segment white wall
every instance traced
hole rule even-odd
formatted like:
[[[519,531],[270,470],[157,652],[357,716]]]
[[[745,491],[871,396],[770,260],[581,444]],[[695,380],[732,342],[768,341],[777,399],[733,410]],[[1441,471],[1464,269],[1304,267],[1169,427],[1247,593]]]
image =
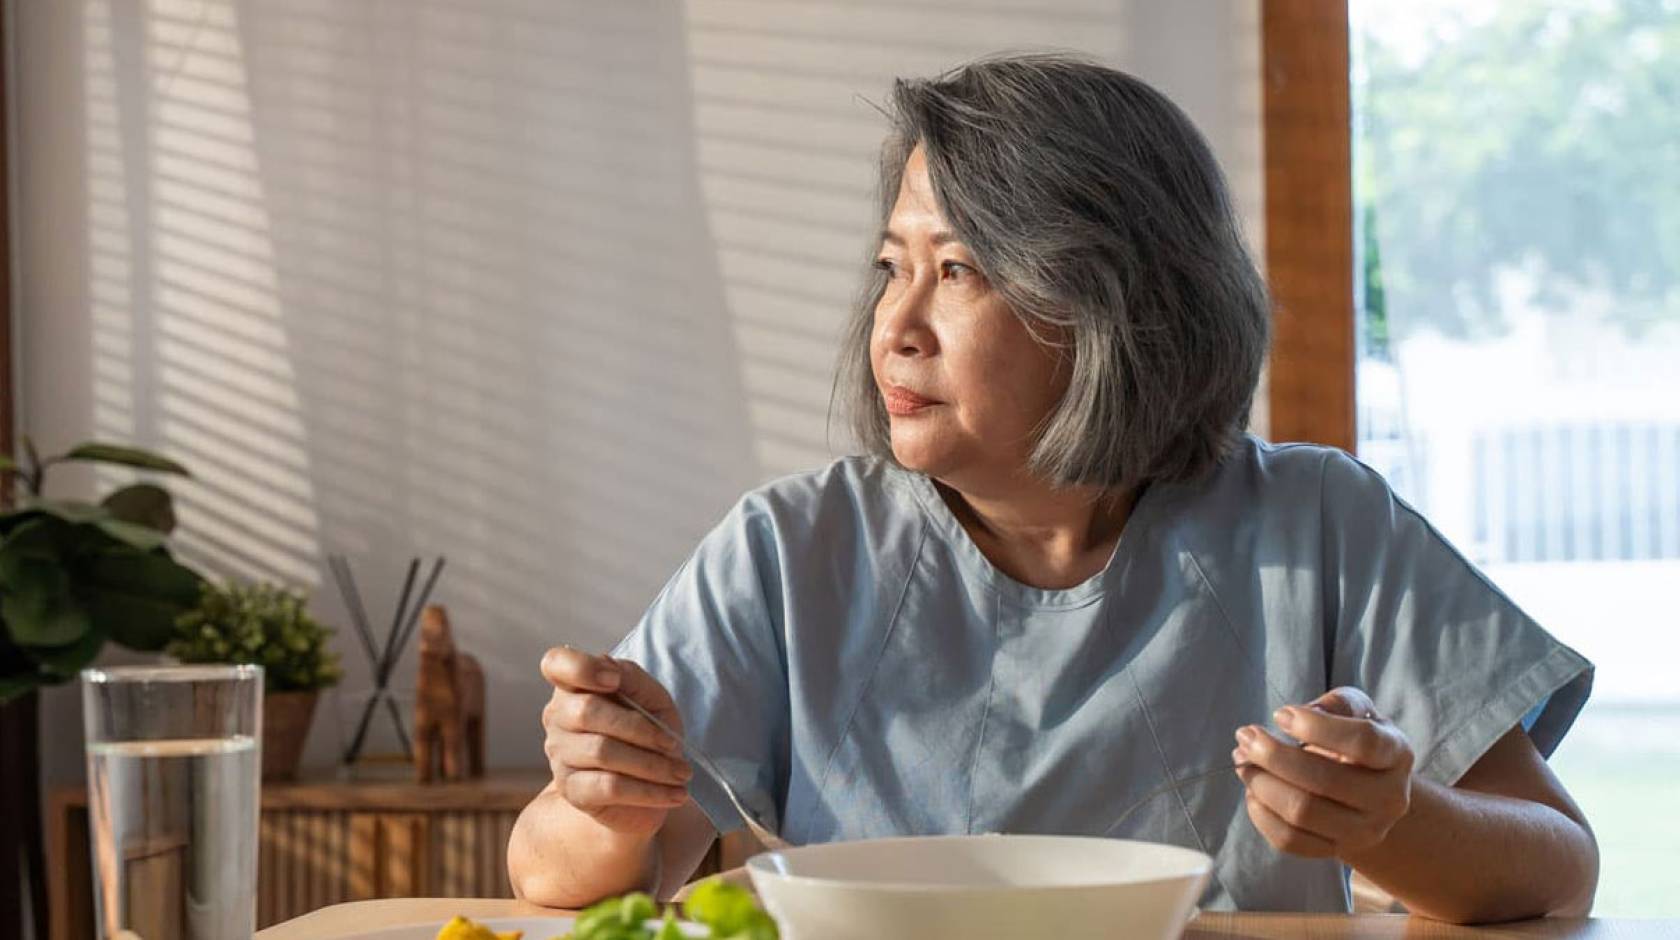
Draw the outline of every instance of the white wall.
[[[197,478],[178,484],[181,554],[207,571],[319,588],[317,613],[340,627],[352,687],[366,684],[343,612],[322,571],[323,551],[349,552],[379,617],[388,610],[408,555],[446,553],[450,561],[438,594],[490,676],[494,765],[540,765],[538,655],[555,642],[603,649],[627,629],[696,540],[745,487],[844,451],[824,429],[834,343],[868,244],[872,164],[884,124],[872,107],[894,75],[928,73],[998,48],[1082,48],[1154,81],[1189,110],[1213,142],[1256,235],[1261,187],[1256,1],[1001,0],[608,2],[345,2],[341,0],[70,0],[14,5],[21,427],[49,451],[89,438],[137,441],[184,461]],[[49,734],[49,783],[79,774],[76,734]],[[53,490],[88,496],[125,478],[65,468]],[[330,709],[318,719],[309,760],[328,762],[335,737]],[[48,728],[80,720],[64,689],[47,698]]]

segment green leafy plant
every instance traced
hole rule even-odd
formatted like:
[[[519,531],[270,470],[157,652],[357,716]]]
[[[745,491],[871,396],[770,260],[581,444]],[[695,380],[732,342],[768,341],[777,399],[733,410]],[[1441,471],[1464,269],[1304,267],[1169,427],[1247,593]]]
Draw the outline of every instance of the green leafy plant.
[[[0,512],[0,703],[38,686],[68,681],[93,660],[108,639],[139,651],[160,651],[171,637],[176,617],[196,603],[203,578],[173,558],[165,543],[175,524],[171,495],[159,485],[141,482],[119,488],[97,503],[43,498],[46,471],[55,464],[69,462],[106,463],[190,477],[182,465],[141,449],[97,442],[83,443],[65,453],[41,460],[31,440],[24,436],[25,464],[0,454],[0,475],[10,475],[24,491],[16,506]]]
[[[335,684],[341,676],[340,660],[326,645],[334,632],[307,614],[305,596],[276,585],[231,583],[220,586],[205,584],[198,605],[177,619],[174,634],[165,651],[186,663],[254,663],[264,667],[266,688],[273,692],[318,690]]]
[[[708,928],[707,936],[719,940],[777,940],[779,933],[776,923],[759,905],[750,891],[714,876],[697,885],[683,905],[683,912],[688,921]],[[660,921],[653,920],[661,914],[650,895],[638,891],[600,901],[580,913],[571,931],[559,940],[681,940],[685,935],[676,924],[674,908],[667,906]]]

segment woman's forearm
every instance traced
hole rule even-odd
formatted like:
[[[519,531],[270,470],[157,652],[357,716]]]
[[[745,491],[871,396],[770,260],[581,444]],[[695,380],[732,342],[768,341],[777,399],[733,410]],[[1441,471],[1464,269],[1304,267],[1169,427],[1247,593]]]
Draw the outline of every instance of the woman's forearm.
[[[657,834],[636,838],[613,831],[567,803],[551,785],[522,810],[509,838],[508,865],[511,884],[518,898],[549,907],[580,908],[610,896],[633,890],[653,892],[660,882],[660,856]]]
[[[1415,913],[1457,923],[1492,922],[1547,915],[1582,916],[1589,910],[1598,878],[1598,850],[1590,829],[1555,808],[1533,801],[1446,786],[1414,776],[1409,810],[1377,845],[1342,859]]]

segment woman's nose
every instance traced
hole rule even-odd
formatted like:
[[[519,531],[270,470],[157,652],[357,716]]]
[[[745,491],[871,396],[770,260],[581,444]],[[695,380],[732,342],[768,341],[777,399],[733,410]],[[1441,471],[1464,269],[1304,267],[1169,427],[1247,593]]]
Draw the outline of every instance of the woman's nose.
[[[933,335],[929,325],[928,316],[932,292],[932,281],[928,278],[917,278],[894,296],[883,297],[877,308],[877,320],[882,340],[888,350],[903,355],[930,354],[933,350]]]

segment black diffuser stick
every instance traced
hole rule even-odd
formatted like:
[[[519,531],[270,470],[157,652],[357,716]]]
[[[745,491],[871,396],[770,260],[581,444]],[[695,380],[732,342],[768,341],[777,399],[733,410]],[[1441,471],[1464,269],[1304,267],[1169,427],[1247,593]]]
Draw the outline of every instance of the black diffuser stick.
[[[410,600],[421,558],[415,557],[410,560],[402,592],[392,618],[385,645],[382,651],[378,689],[381,693],[388,689],[390,678],[398,655],[396,648],[400,627]],[[412,748],[396,702],[391,696],[385,694],[384,699],[397,737],[405,756],[412,761]]]
[[[369,660],[371,670],[376,661],[377,653],[372,635],[363,620],[358,617],[352,599],[350,587],[342,566],[348,564],[339,555],[328,555],[328,566],[337,584],[347,612],[358,635],[362,642],[364,650]]]
[[[411,612],[399,638],[393,662],[402,655],[417,627],[419,616],[426,606],[436,582],[446,563],[446,557],[440,555],[434,563],[423,587],[419,599]]]
[[[407,608],[414,586],[420,563],[420,558],[416,557],[410,560],[405,580],[398,604],[393,612],[385,643],[382,649],[382,659],[380,663],[381,676],[388,677],[393,666],[393,652],[398,639],[400,626],[404,620]],[[381,688],[385,685],[386,681],[380,681]]]

